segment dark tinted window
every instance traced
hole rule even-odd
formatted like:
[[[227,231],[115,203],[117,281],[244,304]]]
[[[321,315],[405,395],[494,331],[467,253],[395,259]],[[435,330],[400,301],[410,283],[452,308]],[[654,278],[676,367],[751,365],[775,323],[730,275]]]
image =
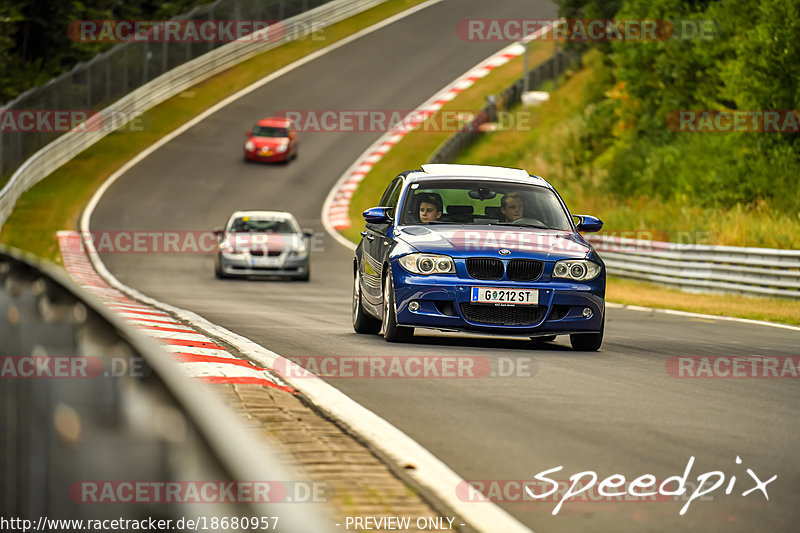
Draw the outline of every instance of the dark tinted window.
[[[249,217],[242,217],[233,220],[228,232],[237,233],[243,233],[247,232],[254,233],[275,233],[290,234],[297,233],[296,229],[288,220],[266,219],[261,219]]]
[[[252,135],[260,137],[271,137],[275,138],[288,137],[288,132],[286,128],[279,127],[265,126],[260,126],[256,125],[252,130]]]
[[[419,205],[423,199],[440,198],[443,206],[443,212],[440,218],[432,223],[445,223],[473,225],[498,224],[520,226],[542,227],[559,230],[572,230],[571,223],[556,194],[550,189],[536,185],[530,185],[498,181],[491,182],[466,179],[432,180],[412,184],[404,201],[400,224],[419,224]],[[515,198],[523,204],[523,212],[521,218],[510,221],[503,212],[502,200],[504,196],[508,202]]]

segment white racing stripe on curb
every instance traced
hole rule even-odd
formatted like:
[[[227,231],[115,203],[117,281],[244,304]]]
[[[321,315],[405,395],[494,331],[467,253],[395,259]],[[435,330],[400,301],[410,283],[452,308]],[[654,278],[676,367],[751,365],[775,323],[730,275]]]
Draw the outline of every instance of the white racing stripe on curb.
[[[315,376],[284,380],[303,394],[316,406],[383,454],[392,462],[399,466],[414,465],[414,470],[408,470],[407,475],[429,490],[464,521],[480,532],[529,533],[529,529],[493,502],[465,502],[456,497],[456,489],[464,480],[432,454],[391,424]],[[80,224],[81,232],[88,232],[92,213],[105,192],[119,177],[156,150],[194,125],[230,103],[285,73],[352,41],[442,0],[431,0],[394,16],[291,64],[228,98],[177,129],[140,153],[111,175],[95,193],[81,216]],[[297,368],[292,362],[246,338],[213,324],[197,314],[174,307],[146,296],[120,282],[109,272],[97,254],[89,254],[89,258],[98,273],[109,285],[132,298],[169,312],[194,327],[213,337],[221,339],[266,368],[271,368],[277,360],[283,368]]]
[[[191,377],[196,377],[218,383],[236,383],[243,378],[262,385],[275,387],[292,392],[262,370],[249,365],[243,360],[237,358],[226,350],[218,349],[216,342],[203,333],[188,329],[186,324],[176,321],[162,310],[142,305],[138,302],[131,301],[124,293],[109,286],[92,267],[86,252],[79,244],[81,237],[77,232],[62,231],[57,233],[59,245],[66,270],[73,279],[102,300],[116,313],[136,327],[141,332],[160,341],[165,352],[173,353],[182,369]],[[193,346],[193,344],[204,343],[211,347]]]
[[[800,331],[800,327],[786,324],[735,317],[720,316],[668,309],[653,308],[615,303],[607,302],[605,307],[608,307],[653,313],[654,312],[686,317],[735,322],[786,329],[794,331]]]

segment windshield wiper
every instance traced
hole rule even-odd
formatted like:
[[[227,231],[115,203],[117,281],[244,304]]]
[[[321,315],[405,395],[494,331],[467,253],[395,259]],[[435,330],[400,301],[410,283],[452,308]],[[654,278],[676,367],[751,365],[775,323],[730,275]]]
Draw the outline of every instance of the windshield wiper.
[[[540,229],[554,230],[558,229],[544,225],[528,223],[512,223],[514,222],[508,224],[512,226],[525,227],[530,227]]]

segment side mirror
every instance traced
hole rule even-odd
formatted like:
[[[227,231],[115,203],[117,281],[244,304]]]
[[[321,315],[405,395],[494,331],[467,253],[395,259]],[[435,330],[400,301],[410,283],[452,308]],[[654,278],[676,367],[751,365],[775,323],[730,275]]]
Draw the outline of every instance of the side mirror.
[[[220,238],[225,232],[223,228],[216,228],[213,230],[213,234],[218,238]]]
[[[252,135],[252,130],[248,130],[245,132],[245,136],[247,137],[251,137]]]
[[[297,137],[297,133],[295,131],[291,131],[289,134],[289,138],[291,139],[295,139]]]
[[[314,231],[310,229],[306,228],[304,228],[303,230],[302,228],[302,233],[306,238],[310,238],[314,235]]]
[[[598,218],[588,215],[573,215],[573,218],[577,221],[576,227],[579,232],[584,232],[588,233],[597,232],[601,230],[603,226],[603,222]]]
[[[363,212],[362,216],[367,223],[380,224],[392,224],[392,218],[390,214],[393,208],[385,207],[372,207]]]

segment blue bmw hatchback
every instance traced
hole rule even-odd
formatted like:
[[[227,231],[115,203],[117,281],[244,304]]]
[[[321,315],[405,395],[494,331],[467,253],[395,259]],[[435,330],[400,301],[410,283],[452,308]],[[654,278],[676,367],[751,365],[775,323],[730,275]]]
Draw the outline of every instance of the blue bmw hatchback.
[[[578,232],[593,232],[602,229],[602,221],[591,216],[571,216],[561,197],[549,183],[520,169],[471,165],[430,164],[402,173],[390,182],[378,206],[363,212],[366,226],[354,257],[353,326],[357,333],[382,333],[388,342],[407,342],[418,328],[530,337],[535,342],[545,342],[568,333],[573,349],[593,351],[600,349],[604,333],[606,272],[602,259]]]

